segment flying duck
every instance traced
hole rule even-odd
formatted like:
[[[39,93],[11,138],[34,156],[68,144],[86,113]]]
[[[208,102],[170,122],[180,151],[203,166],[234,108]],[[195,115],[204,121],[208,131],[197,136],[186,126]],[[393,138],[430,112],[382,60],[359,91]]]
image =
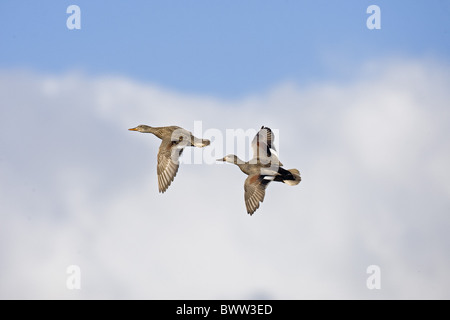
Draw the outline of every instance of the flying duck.
[[[232,163],[236,165],[248,176],[245,181],[244,186],[244,195],[245,203],[248,214],[252,215],[257,210],[264,199],[265,195],[265,190],[268,184],[272,181],[282,182],[292,186],[299,184],[301,180],[300,174],[297,169],[291,169],[287,170],[282,168],[282,164],[279,160],[277,156],[273,151],[276,151],[273,144],[274,138],[273,132],[270,128],[262,126],[260,130],[252,141],[253,157],[250,161],[244,162],[235,155],[228,155],[221,159],[216,160]]]
[[[151,133],[162,140],[157,157],[157,171],[159,192],[164,193],[168,188],[176,176],[179,166],[179,158],[186,146],[204,147],[210,144],[210,140],[196,138],[192,133],[178,126],[152,127],[145,125],[136,126],[138,127],[127,129],[131,131],[137,131],[143,133]]]

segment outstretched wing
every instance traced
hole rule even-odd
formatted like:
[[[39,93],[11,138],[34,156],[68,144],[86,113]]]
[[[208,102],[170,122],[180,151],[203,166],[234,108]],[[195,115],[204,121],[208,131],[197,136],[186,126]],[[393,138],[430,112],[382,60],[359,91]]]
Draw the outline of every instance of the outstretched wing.
[[[204,147],[210,144],[210,140],[199,139],[193,136],[192,133],[180,127],[172,126],[169,132],[165,135],[159,149],[157,169],[159,192],[164,193],[176,176],[179,166],[179,158],[185,147],[190,146]]]
[[[274,151],[276,151],[274,144],[274,139],[275,141],[274,135],[271,129],[267,127],[262,126],[260,130],[256,135],[252,141],[253,155],[253,159],[264,164],[274,164],[279,166],[283,166],[282,165]]]
[[[263,175],[257,174],[252,174],[254,175],[249,175],[245,181],[244,186],[244,191],[245,191],[244,195],[247,212],[251,215],[259,208],[260,202],[263,202],[265,195],[265,190],[270,181],[265,179]]]
[[[177,173],[179,166],[179,157],[183,151],[183,149],[177,148],[176,144],[169,140],[163,140],[160,146],[157,159],[157,171],[159,192],[164,193],[170,185],[174,179]]]

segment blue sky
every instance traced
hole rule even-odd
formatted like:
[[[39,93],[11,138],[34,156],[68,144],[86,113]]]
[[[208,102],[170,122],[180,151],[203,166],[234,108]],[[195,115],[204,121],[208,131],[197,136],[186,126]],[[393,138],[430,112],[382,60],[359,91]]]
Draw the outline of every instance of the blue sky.
[[[449,57],[450,52],[449,27],[450,4],[446,1],[349,1],[87,1],[2,1],[0,5],[0,68],[29,68],[40,71],[60,73],[69,70],[80,69],[89,74],[108,74],[123,75],[183,92],[194,92],[232,98],[263,91],[278,83],[292,81],[304,85],[326,79],[342,79],[355,74],[362,63],[369,59],[387,57],[393,55]],[[66,29],[66,8],[71,4],[76,4],[81,8],[82,30],[71,30]],[[381,30],[366,29],[367,7],[376,3],[381,9]]]

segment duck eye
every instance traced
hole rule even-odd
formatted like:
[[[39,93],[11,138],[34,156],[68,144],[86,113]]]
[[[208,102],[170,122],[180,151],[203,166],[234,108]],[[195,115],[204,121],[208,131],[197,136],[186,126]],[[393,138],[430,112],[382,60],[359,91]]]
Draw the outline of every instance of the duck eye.
[[[184,139],[183,138],[182,136],[179,136],[179,140],[180,142]]]

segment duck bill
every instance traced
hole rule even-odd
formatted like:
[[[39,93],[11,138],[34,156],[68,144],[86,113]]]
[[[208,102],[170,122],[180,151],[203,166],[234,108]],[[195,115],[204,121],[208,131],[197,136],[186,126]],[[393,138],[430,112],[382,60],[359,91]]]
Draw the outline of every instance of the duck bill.
[[[137,128],[129,128],[131,129],[127,129],[130,131],[138,131]]]

